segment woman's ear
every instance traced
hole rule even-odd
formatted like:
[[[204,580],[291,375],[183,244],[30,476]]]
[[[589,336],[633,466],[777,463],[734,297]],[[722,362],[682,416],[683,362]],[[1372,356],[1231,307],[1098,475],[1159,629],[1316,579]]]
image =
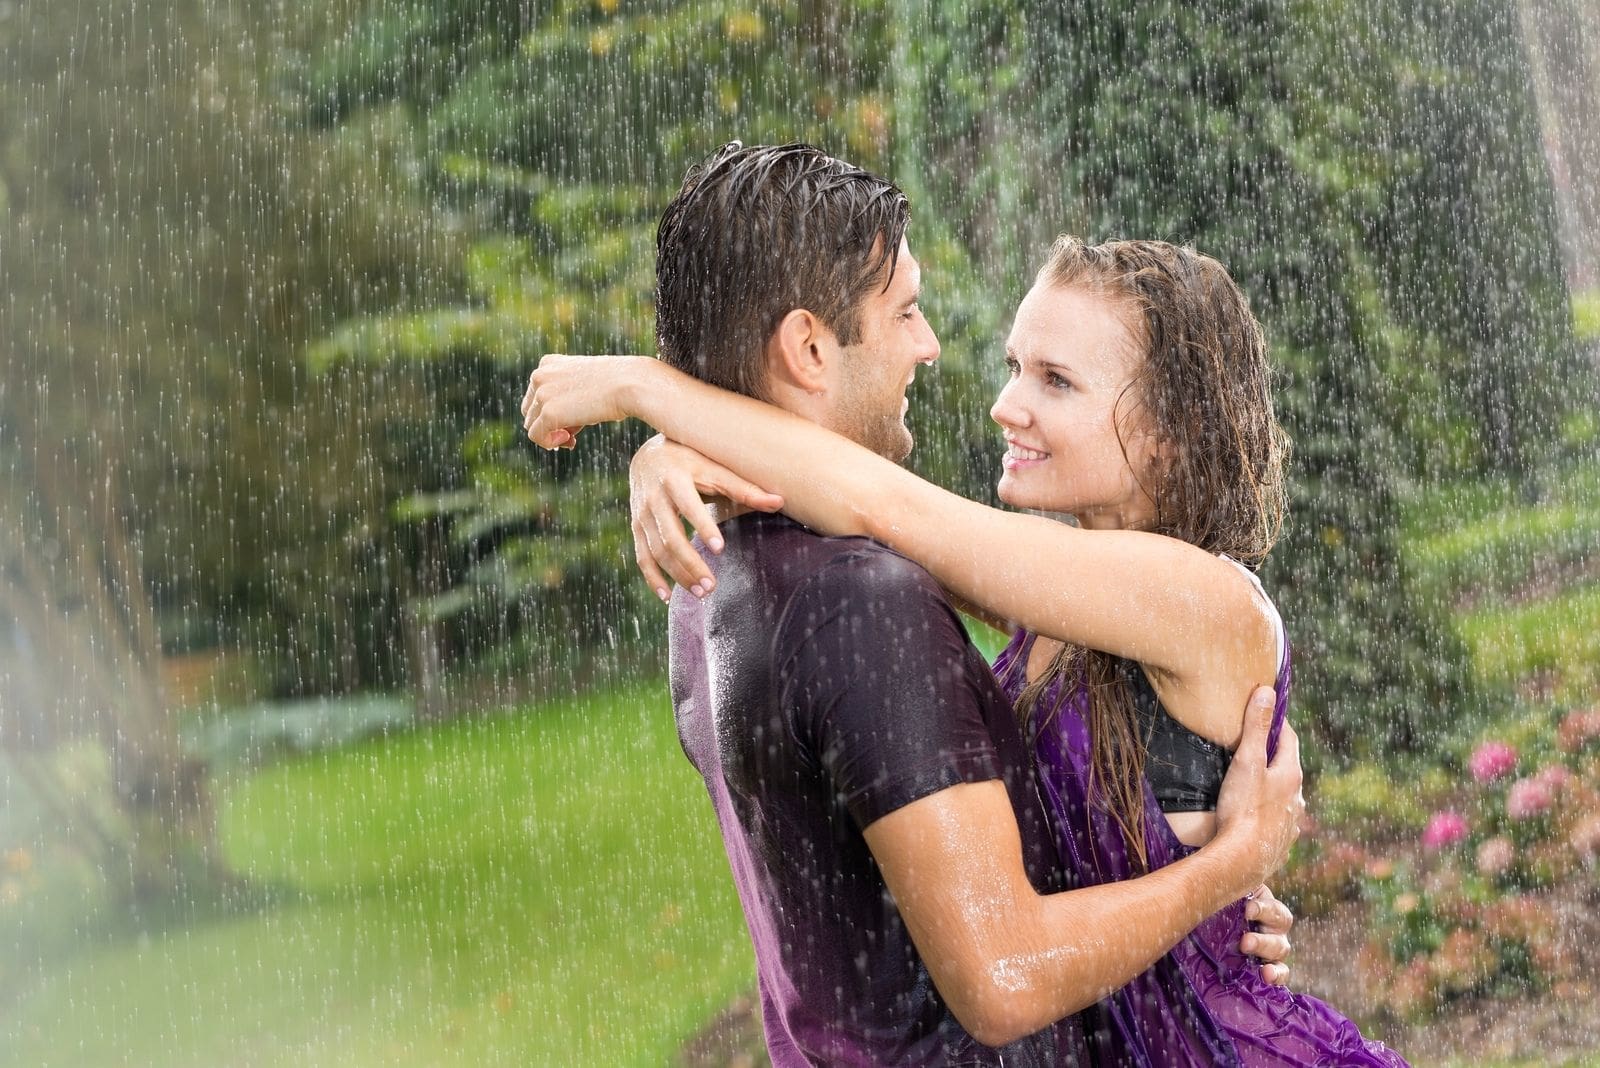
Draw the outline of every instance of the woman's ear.
[[[810,395],[825,393],[830,383],[831,352],[838,347],[833,334],[810,310],[799,308],[790,311],[782,318],[770,338],[767,346],[768,380],[775,385],[784,385]]]

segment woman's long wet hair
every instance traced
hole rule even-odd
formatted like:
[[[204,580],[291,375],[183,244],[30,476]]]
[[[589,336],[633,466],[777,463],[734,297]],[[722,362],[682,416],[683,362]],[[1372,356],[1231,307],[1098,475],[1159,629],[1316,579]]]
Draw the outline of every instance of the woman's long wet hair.
[[[1148,529],[1258,568],[1278,536],[1286,507],[1284,467],[1289,445],[1275,417],[1264,334],[1238,287],[1220,263],[1190,248],[1157,241],[1115,241],[1092,246],[1066,234],[1057,239],[1035,282],[1102,298],[1118,309],[1145,356],[1112,412],[1125,457],[1129,456],[1127,424],[1142,410],[1144,428],[1160,442],[1157,469],[1133,473],[1155,504],[1155,521]],[[1088,694],[1088,726],[1093,746],[1090,789],[1118,824],[1133,856],[1147,869],[1143,784],[1146,745],[1136,718],[1127,662],[1107,653],[1068,644],[1059,651],[1045,672],[1021,691],[1017,712],[1031,732],[1044,727],[1080,682]],[[1041,720],[1036,708],[1056,679],[1063,679],[1056,703]]]

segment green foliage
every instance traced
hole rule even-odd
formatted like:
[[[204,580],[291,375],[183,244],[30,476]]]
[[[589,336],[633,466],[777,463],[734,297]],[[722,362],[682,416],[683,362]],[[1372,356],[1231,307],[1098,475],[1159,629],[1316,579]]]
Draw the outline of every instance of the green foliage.
[[[240,1061],[302,1065],[667,1063],[695,1028],[753,982],[748,942],[705,793],[681,754],[660,680],[285,762],[232,785],[219,808],[222,842],[238,871],[276,890],[277,904],[243,915],[216,917],[178,931],[120,929],[87,921],[97,937],[87,944],[78,900],[49,880],[68,857],[37,856],[25,902],[0,912],[0,940],[14,948],[0,977],[12,1006],[0,1028],[8,1063],[48,1066],[161,1063],[182,1068]],[[83,1005],[96,1007],[86,1028]]]
[[[366,32],[343,38],[309,64],[303,95],[311,114],[347,125],[392,100],[405,102],[416,128],[407,140],[428,145],[424,181],[434,209],[449,212],[472,229],[460,303],[353,318],[306,349],[309,366],[324,374],[422,369],[449,376],[465,363],[528,371],[546,351],[651,352],[652,230],[684,164],[715,147],[702,134],[734,117],[747,140],[809,137],[879,156],[885,139],[881,10],[864,4],[846,14],[733,4],[563,5],[537,16],[510,5],[472,13],[437,4],[372,6]],[[406,596],[411,619],[444,626],[453,655],[502,660],[512,651],[548,663],[659,636],[659,608],[631,571],[632,543],[626,520],[623,466],[640,434],[603,428],[585,434],[579,456],[536,457],[517,434],[511,409],[521,387],[504,380],[502,400],[481,406],[458,425],[460,460],[424,491],[397,495],[386,521],[433,546]],[[806,83],[803,72],[849,40],[853,61],[820,86]],[[404,431],[406,407],[388,414],[392,435]],[[660,95],[667,86],[686,111],[667,110]]]
[[[1592,345],[1600,341],[1600,291],[1591,290],[1576,294],[1572,297],[1574,331],[1579,340]]]
[[[1423,795],[1428,789],[1415,781],[1398,779],[1387,769],[1377,763],[1362,763],[1342,772],[1324,774],[1317,779],[1313,793],[1315,809],[1319,822],[1347,830],[1361,841],[1415,835],[1425,824],[1428,801]],[[1442,784],[1434,782],[1431,792],[1438,793]]]
[[[463,305],[352,321],[312,350],[313,361],[390,366],[472,352],[497,363],[530,365],[537,351],[647,349],[649,226],[683,168],[732,134],[753,141],[806,138],[900,179],[917,209],[912,237],[929,278],[926,306],[946,345],[942,373],[913,408],[918,470],[967,495],[990,500],[997,449],[984,417],[999,371],[991,353],[1040,249],[1060,229],[1099,238],[1143,234],[1192,242],[1229,265],[1264,319],[1283,373],[1282,412],[1296,442],[1294,518],[1267,575],[1297,641],[1300,716],[1322,748],[1342,755],[1414,747],[1471,704],[1463,654],[1444,616],[1399,550],[1400,500],[1422,481],[1492,470],[1514,481],[1536,480],[1581,424],[1580,388],[1552,396],[1542,383],[1588,381],[1572,339],[1553,247],[1553,214],[1524,67],[1507,60],[1468,65],[1483,43],[1507,38],[1511,6],[1498,2],[1442,22],[1428,9],[1363,0],[1282,6],[1095,3],[1048,10],[1003,0],[778,6],[731,3],[561,4],[545,12],[503,3],[475,12],[447,0],[373,5],[362,24],[308,63],[302,94],[312,114],[344,125],[399,100],[411,122],[433,204],[476,229]],[[1434,225],[1439,212],[1458,213],[1470,240]],[[528,504],[490,505],[479,487],[477,508],[490,516]],[[549,557],[526,550],[522,572]],[[461,491],[464,470],[440,491]]]

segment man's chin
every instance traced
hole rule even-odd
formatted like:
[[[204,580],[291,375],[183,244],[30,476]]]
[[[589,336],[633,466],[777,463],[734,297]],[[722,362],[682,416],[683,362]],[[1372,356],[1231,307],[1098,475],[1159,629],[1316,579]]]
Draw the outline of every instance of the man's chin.
[[[915,440],[910,430],[902,424],[898,429],[898,433],[891,436],[886,448],[878,450],[880,454],[896,463],[902,463],[908,459],[914,448]]]

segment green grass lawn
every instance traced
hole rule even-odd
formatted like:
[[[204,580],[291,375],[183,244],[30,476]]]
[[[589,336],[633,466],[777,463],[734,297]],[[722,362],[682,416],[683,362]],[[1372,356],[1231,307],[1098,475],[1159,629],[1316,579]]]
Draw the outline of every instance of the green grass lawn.
[[[284,904],[256,913],[85,947],[51,967],[25,992],[0,1030],[0,1062],[19,1065],[661,1065],[710,1015],[753,982],[750,950],[710,809],[699,782],[678,748],[664,686],[653,684],[503,718],[463,722],[277,765],[229,786],[222,801],[221,832],[232,863],[249,878],[286,887]]]
[[[1494,684],[1512,683],[1540,673],[1556,675],[1558,699],[1579,701],[1600,682],[1600,577],[1594,572],[1600,551],[1600,469],[1589,463],[1566,471],[1548,487],[1544,503],[1530,504],[1519,499],[1514,488],[1503,483],[1446,487],[1413,507],[1406,528],[1406,555],[1423,593],[1453,601],[1465,597],[1455,618],[1479,678]]]
[[[1539,672],[1555,673],[1558,696],[1574,702],[1593,696],[1600,681],[1600,584],[1588,584],[1522,605],[1492,607],[1466,615],[1459,624],[1479,673],[1488,680],[1511,681]]]

